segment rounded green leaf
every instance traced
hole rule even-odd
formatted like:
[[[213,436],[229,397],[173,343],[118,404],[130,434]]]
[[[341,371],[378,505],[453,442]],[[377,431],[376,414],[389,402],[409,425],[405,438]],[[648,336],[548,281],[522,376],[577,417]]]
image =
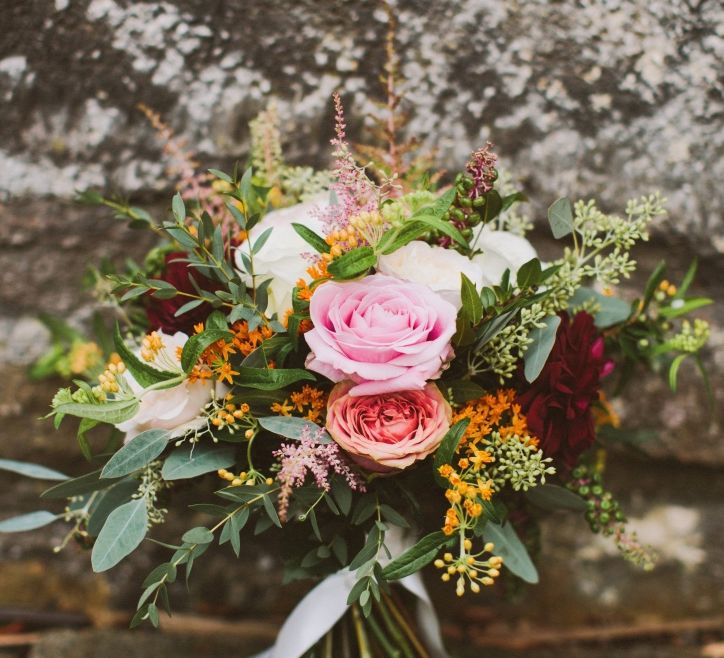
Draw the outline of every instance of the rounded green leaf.
[[[182,538],[185,543],[192,544],[208,544],[214,541],[214,535],[210,530],[204,527],[195,527],[185,533]]]
[[[514,574],[529,583],[536,584],[539,580],[538,572],[527,551],[511,524],[507,523],[502,525],[489,521],[484,526],[482,534],[486,542],[492,542],[494,546],[493,553],[503,558],[503,565]]]

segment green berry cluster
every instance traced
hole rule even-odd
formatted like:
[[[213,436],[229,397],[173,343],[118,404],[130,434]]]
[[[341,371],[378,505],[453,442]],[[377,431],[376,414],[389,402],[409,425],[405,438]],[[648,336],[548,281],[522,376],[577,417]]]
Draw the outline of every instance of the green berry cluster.
[[[456,195],[450,207],[443,216],[443,220],[450,222],[459,229],[464,237],[469,240],[472,236],[474,227],[482,222],[485,214],[485,208],[487,201],[486,196],[482,195],[472,198],[471,193],[475,184],[473,179],[470,175],[460,172],[455,179],[455,185]],[[451,246],[451,238],[441,233],[435,232],[432,236],[434,242],[446,247]],[[497,170],[493,169],[490,178],[494,181],[498,176]]]
[[[566,485],[569,489],[584,499],[587,506],[586,518],[591,528],[594,533],[602,533],[607,536],[613,535],[618,527],[626,522],[626,518],[622,511],[618,502],[614,499],[612,494],[603,488],[601,475],[589,466],[580,464],[572,472],[572,480]]]

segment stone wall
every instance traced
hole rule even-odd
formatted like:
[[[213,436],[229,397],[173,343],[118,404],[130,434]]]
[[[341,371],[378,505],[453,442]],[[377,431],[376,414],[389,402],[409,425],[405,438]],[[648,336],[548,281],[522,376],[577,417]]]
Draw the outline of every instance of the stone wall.
[[[39,311],[58,314],[81,326],[93,310],[79,284],[87,264],[143,254],[149,238],[112,222],[105,211],[72,204],[74,190],[94,186],[122,193],[163,211],[170,191],[161,144],[137,107],[140,101],[158,111],[207,166],[226,167],[247,154],[249,119],[275,97],[284,125],[286,151],[294,162],[325,165],[332,124],[330,93],[341,88],[353,137],[362,135],[382,65],[386,15],[374,1],[274,0],[270,2],[83,0],[4,0],[0,42],[0,457],[36,460],[75,472],[83,469],[70,432],[54,433],[48,424],[33,420],[44,414],[55,383],[28,383],[24,369],[47,347],[47,334],[36,320]],[[699,255],[702,267],[697,291],[722,299],[724,237],[720,183],[724,176],[722,113],[723,12],[713,0],[513,1],[399,0],[399,48],[413,116],[409,128],[438,150],[441,164],[455,172],[473,148],[491,138],[505,166],[517,175],[532,198],[531,213],[539,219],[556,196],[598,197],[607,209],[622,209],[626,197],[659,188],[669,198],[670,216],[658,225],[651,244],[637,251],[643,277],[662,256],[672,260],[674,274],[683,272],[692,256]],[[724,350],[722,305],[701,312],[715,325],[708,362],[717,394],[713,423],[695,373],[685,368],[679,395],[672,398],[659,376],[644,376],[637,384],[640,395],[623,409],[628,426],[657,428],[659,438],[642,448],[657,459],[653,467],[627,456],[618,456],[622,474],[612,484],[637,516],[643,533],[665,552],[662,571],[636,577],[582,532],[584,524],[555,518],[546,524],[545,585],[530,600],[529,615],[548,621],[557,604],[573,621],[629,620],[648,605],[661,618],[707,614],[720,607],[723,574],[710,566],[720,561],[723,541],[720,470],[724,462],[721,421]],[[59,591],[77,586],[76,600],[110,600],[113,606],[129,606],[150,559],[139,557],[106,587],[104,579],[87,579],[85,555],[75,551],[50,563],[44,533],[0,539],[0,571],[26,574],[0,604],[29,603],[23,583],[37,582],[38,565],[46,562]],[[251,579],[247,587],[219,583],[221,568],[209,566],[191,602],[200,609],[215,597],[202,594],[222,585],[219,605],[242,615],[259,609],[262,585]],[[0,510],[34,508],[35,487],[0,475]],[[68,608],[51,590],[40,600]]]

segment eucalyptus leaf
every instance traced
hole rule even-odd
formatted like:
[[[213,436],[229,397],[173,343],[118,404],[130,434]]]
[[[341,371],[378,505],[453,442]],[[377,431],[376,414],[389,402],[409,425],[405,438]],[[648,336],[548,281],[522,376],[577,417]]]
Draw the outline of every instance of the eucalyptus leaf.
[[[101,470],[97,470],[75,478],[64,481],[48,489],[39,496],[44,499],[59,499],[68,498],[100,490],[106,489],[112,486],[113,482],[109,480],[101,480],[100,477]]]
[[[151,429],[139,434],[112,456],[101,472],[101,478],[116,478],[124,476],[144,467],[162,453],[171,437],[169,430]]]
[[[7,533],[22,532],[36,529],[47,525],[59,519],[59,516],[48,511],[36,511],[30,513],[2,520],[0,520],[0,532]]]
[[[543,369],[555,343],[556,334],[561,321],[560,316],[549,316],[545,318],[543,327],[533,329],[528,336],[532,341],[524,354],[524,374],[527,381],[531,383],[537,379]]]
[[[525,492],[525,496],[529,501],[542,508],[551,510],[562,509],[578,511],[584,511],[587,509],[585,500],[570,490],[560,486],[551,484],[543,484],[534,487]]]
[[[0,459],[0,470],[10,471],[28,477],[38,479],[53,481],[60,481],[70,479],[67,475],[41,465],[25,462],[4,459]]]
[[[145,537],[147,530],[147,511],[145,499],[141,498],[131,501],[117,508],[110,513],[94,544],[91,556],[92,567],[95,572],[103,572],[113,567],[138,547]]]
[[[320,443],[330,443],[331,439],[327,432],[317,424],[306,419],[290,416],[269,416],[267,417],[261,417],[257,419],[260,425],[268,431],[291,439],[299,440],[304,429],[308,428],[312,436]]]
[[[234,464],[235,458],[235,452],[233,447],[201,444],[189,446],[185,445],[175,449],[166,459],[162,468],[161,474],[164,480],[170,481],[174,480],[187,479],[228,467]]]
[[[484,526],[482,533],[485,541],[494,543],[494,554],[502,557],[504,566],[527,583],[536,584],[539,580],[538,572],[527,551],[511,524],[507,523],[501,525],[489,520]]]
[[[559,239],[571,233],[574,227],[573,218],[573,208],[570,200],[564,197],[556,200],[548,209],[548,219],[555,239]]]
[[[115,484],[102,494],[97,504],[93,510],[88,521],[87,529],[89,534],[94,537],[98,535],[102,529],[108,517],[113,510],[128,502],[136,491],[138,490],[139,482],[133,479],[125,479]]]

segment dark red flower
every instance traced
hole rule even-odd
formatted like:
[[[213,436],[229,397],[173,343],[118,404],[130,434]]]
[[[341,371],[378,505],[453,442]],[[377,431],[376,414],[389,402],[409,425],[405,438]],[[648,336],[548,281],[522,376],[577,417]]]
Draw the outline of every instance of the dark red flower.
[[[591,406],[599,399],[600,380],[613,370],[613,362],[604,358],[604,339],[596,330],[592,315],[581,311],[571,320],[567,314],[562,314],[553,349],[539,377],[530,385],[521,378],[518,398],[532,434],[539,438],[541,447],[545,455],[570,468],[574,466],[580,454],[593,444],[595,437],[595,429]]]
[[[176,311],[192,299],[183,295],[177,295],[172,298],[163,300],[147,296],[146,309],[150,330],[160,329],[164,332],[170,334],[181,331],[189,335],[194,333],[193,324],[205,321],[214,308],[208,303],[203,303],[195,308],[175,318]],[[190,274],[202,290],[215,291],[219,286],[214,281],[202,275],[198,271],[178,259],[185,259],[188,255],[183,252],[173,252],[166,255],[164,270],[158,278],[172,284],[178,291],[194,294],[198,294],[189,277]]]

